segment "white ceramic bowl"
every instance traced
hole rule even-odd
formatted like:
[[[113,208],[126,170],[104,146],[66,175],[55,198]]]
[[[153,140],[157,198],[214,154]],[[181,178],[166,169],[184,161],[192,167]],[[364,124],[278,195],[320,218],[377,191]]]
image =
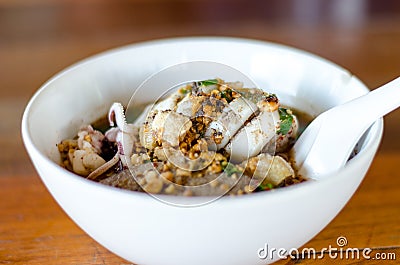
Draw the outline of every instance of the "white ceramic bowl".
[[[382,137],[383,123],[381,119],[372,126],[360,151],[343,169],[321,181],[311,181],[269,192],[264,192],[238,197],[224,197],[212,203],[197,207],[176,207],[161,202],[144,193],[131,192],[110,187],[84,179],[60,167],[56,144],[65,138],[72,137],[80,126],[94,121],[106,112],[112,102],[119,101],[126,103],[135,88],[149,75],[174,64],[191,61],[202,60],[219,62],[232,66],[250,77],[261,87],[282,97],[284,102],[315,115],[328,108],[368,92],[367,87],[345,70],[330,62],[300,50],[266,42],[228,38],[181,38],[135,44],[106,52],[83,61],[63,71],[44,84],[31,100],[26,108],[22,123],[23,140],[34,165],[47,188],[68,215],[86,232],[98,242],[119,256],[138,264],[264,264],[280,258],[276,256],[259,259],[259,250],[267,244],[269,248],[284,249],[299,248],[324,228],[338,213],[356,190],[370,165]],[[197,201],[196,198],[178,197],[177,202]]]

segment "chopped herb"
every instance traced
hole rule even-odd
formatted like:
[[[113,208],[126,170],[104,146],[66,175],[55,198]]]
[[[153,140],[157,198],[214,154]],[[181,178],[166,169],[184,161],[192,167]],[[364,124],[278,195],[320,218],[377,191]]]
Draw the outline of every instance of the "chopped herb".
[[[274,188],[274,185],[270,183],[263,184],[263,183],[259,185],[258,188],[262,190],[270,190]]]
[[[216,85],[218,84],[218,80],[216,79],[211,79],[207,80],[204,80],[199,82],[201,86],[202,85],[205,86]]]
[[[229,162],[227,162],[225,166],[225,163],[223,163],[221,164],[223,168],[223,169],[228,176],[230,176],[234,174],[235,173],[241,173],[243,172],[236,167],[236,166]]]
[[[229,99],[228,98],[226,91],[221,91],[221,98]]]
[[[291,128],[293,120],[293,115],[290,114],[287,109],[283,108],[279,108],[278,110],[280,118],[280,124],[279,128],[277,132],[279,134],[286,135],[289,131]]]
[[[180,93],[185,94],[185,95],[190,92],[191,92],[191,89],[185,88],[187,87],[183,87],[180,89]]]
[[[221,97],[227,99],[228,101],[232,99],[232,90],[230,89],[226,89],[228,90],[221,91]]]

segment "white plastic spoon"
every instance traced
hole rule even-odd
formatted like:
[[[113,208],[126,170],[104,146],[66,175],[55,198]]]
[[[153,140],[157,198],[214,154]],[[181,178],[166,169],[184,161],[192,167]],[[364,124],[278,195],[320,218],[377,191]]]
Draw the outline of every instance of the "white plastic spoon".
[[[364,133],[378,118],[382,117],[400,106],[400,77],[372,91],[365,95],[328,110],[317,117],[306,129],[299,138],[292,150],[296,163],[299,168],[299,173],[309,178],[316,179],[323,179],[327,174],[338,170],[346,163],[356,144]]]

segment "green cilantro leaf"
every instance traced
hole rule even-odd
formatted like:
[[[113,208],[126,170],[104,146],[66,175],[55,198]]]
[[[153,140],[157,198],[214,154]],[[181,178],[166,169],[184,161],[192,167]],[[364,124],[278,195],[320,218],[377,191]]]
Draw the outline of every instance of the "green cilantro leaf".
[[[221,98],[225,98],[229,103],[232,99],[232,91],[231,89],[227,89],[223,91],[221,91]]]
[[[291,128],[293,120],[293,115],[289,114],[287,109],[283,108],[279,108],[278,110],[280,118],[280,126],[277,132],[279,134],[286,135],[289,131]]]
[[[225,163],[222,164],[223,168],[223,169],[228,176],[230,176],[234,174],[235,173],[241,173],[243,172],[239,170],[236,166],[229,162],[225,164]]]
[[[263,183],[259,185],[258,188],[262,190],[270,190],[274,188],[274,185],[270,183],[263,184]]]
[[[211,79],[207,80],[204,80],[199,82],[201,86],[202,85],[205,86],[214,85],[218,84],[218,80],[216,79]]]
[[[186,88],[187,87],[182,87],[180,90],[181,93],[185,95],[190,92],[191,92],[191,90]]]

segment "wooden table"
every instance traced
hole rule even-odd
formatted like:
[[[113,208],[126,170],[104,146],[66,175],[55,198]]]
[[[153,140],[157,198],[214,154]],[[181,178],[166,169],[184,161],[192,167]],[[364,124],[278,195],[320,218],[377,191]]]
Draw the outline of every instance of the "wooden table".
[[[349,69],[372,89],[400,75],[400,10],[399,1],[320,1],[309,1],[300,3],[293,1],[241,1],[182,0],[122,1],[35,0],[29,1],[0,0],[0,229],[0,264],[130,264],[114,255],[90,238],[74,224],[55,202],[44,187],[27,156],[20,137],[20,124],[22,112],[29,98],[45,80],[73,62],[106,49],[140,41],[167,37],[204,35],[245,37],[278,42],[307,50],[327,58]],[[330,246],[336,246],[338,236],[346,236],[350,248],[371,248],[373,258],[376,253],[385,253],[387,258],[394,258],[389,253],[395,253],[398,264],[400,260],[400,140],[400,109],[385,118],[385,132],[381,147],[365,179],[353,197],[337,217],[320,233],[304,247],[319,249]],[[294,260],[281,260],[278,264],[307,263],[330,263],[335,261],[326,256],[323,260],[304,259]],[[340,260],[344,264],[385,264],[383,260]],[[359,114],[352,114],[353,119]]]

